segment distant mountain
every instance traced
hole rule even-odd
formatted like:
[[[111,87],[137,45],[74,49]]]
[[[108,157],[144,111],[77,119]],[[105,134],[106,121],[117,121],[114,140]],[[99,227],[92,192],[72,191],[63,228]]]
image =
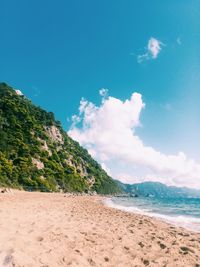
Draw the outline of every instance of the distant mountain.
[[[95,191],[102,194],[112,194],[120,192],[118,184],[110,177],[106,173],[96,161],[88,154],[87,150],[81,147],[78,143],[71,139],[63,129],[59,121],[56,121],[52,112],[48,112],[34,105],[24,96],[20,90],[15,90],[4,83],[0,83],[0,186],[16,187],[28,190],[55,191],[73,192],[75,191],[82,192]]]
[[[182,187],[168,186],[158,182],[146,182],[134,184],[124,184],[120,182],[118,182],[118,184],[123,191],[128,195],[138,197],[158,197],[163,198],[190,197],[200,197],[200,190],[190,189],[191,188]]]

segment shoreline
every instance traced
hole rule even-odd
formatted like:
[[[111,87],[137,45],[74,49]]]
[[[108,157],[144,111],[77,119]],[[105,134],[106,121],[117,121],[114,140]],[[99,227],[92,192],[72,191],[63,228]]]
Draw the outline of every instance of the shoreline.
[[[71,196],[66,194],[56,193],[20,192],[14,192],[11,194],[0,194],[0,227],[1,231],[0,246],[0,266],[30,267],[41,266],[45,267],[70,266],[157,266],[200,266],[200,233],[192,232],[181,227],[176,227],[164,222],[145,215],[136,214],[116,209],[107,206],[102,202],[107,198],[100,196]]]
[[[102,202],[108,207],[116,209],[134,214],[138,215],[137,214],[146,216],[152,219],[155,219],[176,227],[181,227],[185,229],[186,230],[196,233],[200,233],[200,219],[193,217],[186,216],[180,215],[174,216],[166,215],[161,213],[157,213],[149,212],[145,211],[134,206],[125,206],[114,203],[114,201],[112,201],[112,197],[108,197]],[[198,220],[198,228],[197,225],[196,225],[196,229],[194,228]],[[185,221],[184,220],[184,219],[188,221],[187,222]]]

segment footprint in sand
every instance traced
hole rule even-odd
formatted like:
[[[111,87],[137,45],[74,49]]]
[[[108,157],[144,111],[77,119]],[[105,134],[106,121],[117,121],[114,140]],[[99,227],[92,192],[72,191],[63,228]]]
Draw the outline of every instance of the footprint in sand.
[[[109,258],[108,257],[104,257],[105,262],[109,262]]]
[[[3,266],[9,265],[9,264],[13,262],[13,256],[10,254],[8,254],[4,259]]]
[[[144,265],[147,266],[150,264],[149,260],[144,259],[143,262]]]
[[[142,249],[144,246],[145,245],[141,242],[139,242],[138,244]]]
[[[44,238],[40,236],[38,238],[37,236],[37,241],[41,242],[42,240],[43,242]]]
[[[91,266],[95,266],[96,265],[93,259],[91,258],[89,258],[88,261],[89,262]]]

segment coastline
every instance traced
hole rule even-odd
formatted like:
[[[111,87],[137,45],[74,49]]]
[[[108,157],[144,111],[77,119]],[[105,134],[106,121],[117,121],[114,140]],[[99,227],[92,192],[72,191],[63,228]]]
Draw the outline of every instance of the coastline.
[[[1,229],[0,248],[0,266],[30,267],[39,266],[47,267],[68,266],[160,266],[200,266],[200,233],[192,232],[180,227],[176,227],[157,219],[145,215],[132,213],[109,207],[104,204],[105,197],[97,196],[73,196],[69,194],[17,192],[0,194],[0,225]]]
[[[167,215],[163,213],[156,213],[149,210],[147,211],[146,209],[144,210],[135,206],[125,206],[114,202],[112,197],[105,199],[103,202],[106,206],[124,211],[131,213],[142,215],[158,220],[176,227],[181,227],[189,231],[196,233],[200,233],[200,219],[198,218],[181,215],[173,216]]]

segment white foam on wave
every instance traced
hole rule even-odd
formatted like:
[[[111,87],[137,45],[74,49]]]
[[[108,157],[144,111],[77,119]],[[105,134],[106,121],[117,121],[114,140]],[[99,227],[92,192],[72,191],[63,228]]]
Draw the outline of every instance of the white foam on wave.
[[[180,215],[174,216],[166,215],[158,213],[151,212],[150,210],[146,209],[140,209],[136,207],[132,206],[125,206],[114,203],[111,198],[104,200],[105,205],[110,206],[108,207],[119,209],[128,212],[144,215],[151,217],[157,218],[168,223],[172,224],[176,226],[183,227],[183,228],[197,232],[200,232],[200,218],[198,218],[187,216]]]

